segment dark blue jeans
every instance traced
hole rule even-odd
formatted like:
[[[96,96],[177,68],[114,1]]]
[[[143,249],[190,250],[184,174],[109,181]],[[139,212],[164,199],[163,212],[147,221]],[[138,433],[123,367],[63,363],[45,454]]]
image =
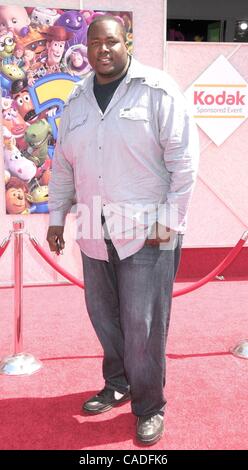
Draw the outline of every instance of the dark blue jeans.
[[[163,392],[165,381],[165,346],[169,324],[171,306],[173,282],[179,262],[182,238],[180,235],[176,250],[160,250],[158,246],[145,246],[135,254],[121,261],[111,241],[107,241],[109,262],[90,258],[82,253],[84,274],[86,304],[91,321],[104,351],[103,368],[103,375],[106,387],[125,393],[130,387],[132,411],[136,416],[151,416],[159,412],[163,414],[164,407],[166,403]]]

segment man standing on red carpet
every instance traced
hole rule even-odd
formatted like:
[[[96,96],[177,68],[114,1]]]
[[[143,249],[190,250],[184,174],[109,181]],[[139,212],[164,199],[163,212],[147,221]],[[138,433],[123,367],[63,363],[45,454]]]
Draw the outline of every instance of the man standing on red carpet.
[[[76,198],[78,211],[78,241],[82,254],[84,274],[86,303],[89,315],[104,351],[103,367],[104,389],[83,403],[83,411],[93,414],[102,413],[131,399],[132,412],[137,416],[136,438],[145,445],[152,445],[162,437],[164,427],[163,419],[166,402],[163,391],[165,383],[165,346],[169,323],[174,275],[177,270],[187,210],[195,179],[198,156],[198,138],[195,126],[188,114],[184,98],[173,80],[164,72],[142,65],[127,53],[125,30],[119,20],[109,16],[99,16],[90,25],[88,31],[88,60],[94,70],[77,84],[76,88],[65,106],[60,125],[53,167],[53,174],[49,189],[50,225],[47,236],[51,251],[59,251],[65,244],[63,237],[65,218]]]

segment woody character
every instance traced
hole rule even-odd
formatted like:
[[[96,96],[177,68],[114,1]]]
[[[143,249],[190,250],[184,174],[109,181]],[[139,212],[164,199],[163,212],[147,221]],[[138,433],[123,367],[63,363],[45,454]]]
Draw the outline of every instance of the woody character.
[[[65,42],[72,37],[72,33],[67,31],[61,26],[50,26],[46,34],[47,42],[46,46],[47,48],[47,59],[46,63],[47,73],[55,73],[61,71],[60,64],[64,53],[65,47]]]

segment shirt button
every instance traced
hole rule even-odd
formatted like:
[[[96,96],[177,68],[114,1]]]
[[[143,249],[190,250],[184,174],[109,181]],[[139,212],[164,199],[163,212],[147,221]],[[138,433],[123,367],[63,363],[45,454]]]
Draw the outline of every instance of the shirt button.
[[[99,146],[99,150],[103,149],[101,148],[103,147]]]

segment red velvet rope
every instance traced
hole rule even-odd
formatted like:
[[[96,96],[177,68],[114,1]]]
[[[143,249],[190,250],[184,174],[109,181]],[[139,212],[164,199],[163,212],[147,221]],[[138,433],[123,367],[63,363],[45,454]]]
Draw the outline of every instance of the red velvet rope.
[[[246,236],[245,238],[241,238],[236,245],[228,254],[219,265],[204,277],[198,281],[182,289],[175,292],[173,292],[173,297],[177,297],[193,291],[199,288],[210,281],[211,280],[229,266],[234,260],[237,256],[241,250],[247,239]]]
[[[240,252],[248,237],[248,231],[246,231],[236,245],[228,254],[219,265],[204,277],[197,282],[193,283],[186,287],[173,293],[173,297],[177,297],[193,291],[199,288],[207,283],[229,266],[234,260]],[[38,243],[34,238],[30,237],[30,241],[36,250],[48,263],[52,267],[59,273],[68,280],[79,287],[84,288],[83,282],[79,280],[69,273],[62,268],[59,264],[55,262],[51,256],[46,253],[46,252]]]
[[[55,262],[51,256],[47,254],[45,250],[40,246],[36,240],[31,237],[30,236],[30,240],[32,244],[38,253],[42,256],[45,261],[60,274],[74,284],[81,288],[84,288],[84,284],[82,282],[66,271],[57,263]]]
[[[6,239],[2,242],[2,243],[0,247],[0,259],[1,257],[4,253],[8,246],[10,242],[10,238]]]

